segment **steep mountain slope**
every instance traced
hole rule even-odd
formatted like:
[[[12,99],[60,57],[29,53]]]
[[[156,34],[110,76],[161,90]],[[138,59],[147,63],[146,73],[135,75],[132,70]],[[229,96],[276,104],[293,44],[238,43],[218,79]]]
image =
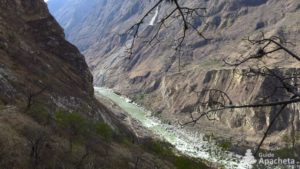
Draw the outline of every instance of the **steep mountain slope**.
[[[165,4],[159,7],[158,16],[153,26],[149,23],[156,12],[154,12],[148,17],[141,29],[140,37],[136,44],[133,56],[129,59],[125,50],[132,37],[125,32],[151,7],[152,1],[122,1],[118,0],[106,1],[100,1],[95,2],[94,7],[87,10],[83,9],[84,1],[71,1],[68,6],[59,7],[59,10],[52,9],[53,14],[67,31],[67,39],[77,46],[85,54],[87,62],[95,79],[95,85],[113,88],[123,94],[133,98],[158,114],[165,119],[174,123],[190,117],[189,113],[193,112],[201,99],[195,91],[201,91],[208,88],[214,88],[226,91],[236,103],[254,102],[263,95],[271,92],[270,83],[274,84],[279,83],[262,77],[254,78],[242,77],[232,71],[230,67],[224,64],[223,60],[229,56],[235,58],[249,55],[248,47],[242,39],[250,35],[256,37],[263,31],[267,37],[275,35],[297,44],[288,46],[296,53],[300,53],[299,43],[300,33],[300,2],[296,0],[239,0],[179,1],[186,6],[193,7],[197,6],[206,8],[205,18],[195,18],[194,23],[200,29],[204,30],[204,35],[211,40],[207,41],[198,37],[195,33],[189,31],[183,54],[176,53],[172,48],[174,40],[181,36],[181,22],[172,22],[171,26],[162,28],[160,36],[160,43],[154,47],[147,44],[147,40],[154,35],[158,27],[157,22],[164,16],[166,12],[173,9],[172,4]],[[258,142],[261,135],[270,122],[276,111],[272,109],[247,109],[233,112],[223,112],[217,115],[218,125],[203,118],[198,129],[205,132],[218,134],[227,137],[240,136],[241,140],[246,140],[250,143]],[[267,145],[282,144],[279,140],[282,138],[284,131],[299,130],[300,123],[297,119],[299,110],[297,105],[286,110],[276,125],[274,136],[267,141]],[[298,62],[285,56],[283,53],[279,52],[262,61],[267,65],[286,68],[283,72],[297,72],[300,66]],[[84,21],[79,20],[70,6],[74,5],[85,12],[79,17]],[[57,0],[50,0],[49,6],[55,5]],[[181,63],[181,72],[178,72],[179,56]],[[275,100],[282,97],[275,95],[270,100]]]
[[[10,94],[1,93],[2,100],[12,100],[5,103],[10,104],[15,101],[19,102],[24,101],[24,95],[26,99],[26,92],[33,92],[45,89],[45,93],[53,93],[53,102],[57,101],[65,96],[70,98],[74,96],[74,102],[79,97],[82,103],[87,102],[93,98],[93,89],[92,85],[93,79],[83,58],[84,58],[74,46],[64,40],[64,36],[63,29],[59,27],[55,20],[48,12],[45,4],[41,2],[33,1],[29,3],[14,1],[12,2],[2,2],[1,19],[1,54],[2,70],[5,74],[3,83],[10,82],[15,84],[8,90],[1,90],[1,92],[6,92]],[[19,11],[16,15],[12,14],[14,10]],[[17,85],[18,92],[15,90]],[[9,86],[4,84],[0,86]]]
[[[14,169],[91,168],[120,169],[137,167],[144,169],[149,169],[158,166],[162,168],[175,168],[170,159],[165,159],[159,155],[160,152],[151,150],[151,145],[156,143],[150,140],[140,140],[144,147],[134,144],[136,138],[133,134],[113,113],[94,98],[93,79],[86,63],[77,48],[65,40],[63,30],[52,16],[48,12],[47,6],[43,0],[0,0],[0,133],[0,168]],[[169,152],[173,151],[168,148]]]
[[[175,67],[177,66],[174,52],[171,48],[172,36],[176,37],[180,32],[180,25],[178,24],[171,28],[163,31],[162,36],[166,42],[160,43],[159,47],[152,47],[139,43],[145,47],[140,51],[137,45],[136,53],[131,62],[130,67],[122,56],[127,56],[124,52],[125,42],[132,38],[126,34],[120,35],[139,19],[144,12],[152,6],[148,1],[119,1],[117,0],[108,2],[100,0],[96,2],[92,1],[88,3],[81,1],[73,1],[62,7],[57,10],[53,9],[53,14],[66,30],[67,35],[67,39],[80,48],[86,55],[88,63],[92,67],[99,65],[98,71],[106,71],[106,69],[100,66],[106,65],[112,67],[129,67],[131,72],[136,72],[147,69],[154,74],[159,71],[164,71],[168,70],[170,66]],[[185,2],[185,6],[198,6],[207,8],[206,17],[200,20],[194,19],[199,27],[203,26],[205,36],[213,41],[206,41],[192,34],[187,41],[188,48],[183,57],[182,65],[188,64],[188,68],[193,65],[202,66],[203,62],[214,62],[215,66],[219,66],[223,64],[221,59],[238,51],[233,50],[241,41],[246,36],[261,31],[269,32],[269,34],[279,34],[295,42],[297,41],[297,20],[299,5],[298,1],[266,1],[262,0],[248,1],[211,1],[189,1]],[[148,25],[154,13],[145,21],[145,30],[141,35],[148,35],[147,37],[140,40],[140,42],[148,40],[155,31],[156,27]],[[157,20],[158,22],[167,10],[173,6],[167,4],[160,8]],[[56,0],[51,0],[49,3],[50,10],[53,5],[57,3]],[[114,59],[114,65],[110,66],[111,58],[117,58],[117,56],[122,58]],[[98,75],[94,73],[97,82],[104,73]],[[156,64],[150,65],[146,58],[150,58],[151,62]],[[87,3],[94,7],[86,9]],[[116,72],[123,71],[115,68],[112,72]],[[295,28],[288,31],[287,26]],[[79,11],[77,14],[73,11]],[[138,56],[143,55],[143,57]]]

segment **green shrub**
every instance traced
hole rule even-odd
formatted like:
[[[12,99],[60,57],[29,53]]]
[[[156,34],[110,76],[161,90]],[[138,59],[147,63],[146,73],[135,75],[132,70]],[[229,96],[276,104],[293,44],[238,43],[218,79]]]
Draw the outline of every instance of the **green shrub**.
[[[194,158],[194,160],[190,158],[183,156],[178,156],[177,158],[176,156],[175,162],[176,163],[174,163],[177,168],[178,169],[206,169],[208,168],[204,163],[196,161]]]
[[[47,109],[46,110],[46,106],[42,104],[38,103],[34,104],[33,104],[27,112],[28,115],[30,116],[36,121],[40,123],[44,123],[44,124],[48,122],[50,117],[50,116]]]
[[[144,100],[147,96],[149,94],[143,93],[139,93],[141,94],[137,94],[134,99],[136,101],[140,101]]]
[[[125,146],[129,147],[133,145],[133,143],[129,138],[125,137],[121,139],[121,144],[125,145]]]
[[[55,113],[55,121],[58,127],[64,131],[68,136],[71,146],[74,141],[77,142],[79,142],[85,139],[88,134],[89,136],[89,130],[88,121],[80,114],[76,112],[75,112],[60,111]]]
[[[81,133],[85,131],[87,126],[87,122],[84,117],[80,114],[76,112],[72,112],[60,111],[55,114],[55,120],[57,124],[61,127],[67,129],[71,129],[75,131],[73,132]]]
[[[147,148],[147,149],[151,151],[160,156],[172,156],[174,155],[173,150],[173,146],[171,144],[161,141],[150,141],[143,145]]]
[[[228,151],[232,146],[232,144],[230,140],[221,140],[218,144],[219,147],[224,151]]]
[[[205,169],[209,168],[206,164],[196,159],[187,157],[180,154],[179,153],[179,157],[173,150],[174,150],[174,146],[166,142],[149,139],[150,140],[145,140],[142,145],[144,149],[157,155],[159,158],[164,159],[168,161],[174,165],[177,169]]]
[[[96,133],[103,137],[106,141],[108,141],[112,139],[113,135],[113,131],[111,127],[107,124],[102,122],[99,122],[95,124]]]
[[[289,135],[288,134],[284,134],[282,137],[282,140],[286,143],[290,143],[291,141],[291,139]]]
[[[65,131],[70,138],[71,139],[76,139],[77,142],[83,141],[91,139],[94,139],[99,136],[106,141],[110,141],[113,137],[114,133],[113,129],[107,124],[103,122],[96,122],[91,120],[76,112],[72,112],[60,111],[55,113],[55,119],[57,126]]]

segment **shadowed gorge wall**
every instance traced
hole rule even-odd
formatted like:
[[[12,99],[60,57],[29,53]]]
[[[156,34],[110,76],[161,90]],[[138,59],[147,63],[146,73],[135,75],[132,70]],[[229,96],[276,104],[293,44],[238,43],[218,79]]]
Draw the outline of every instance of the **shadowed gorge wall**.
[[[75,46],[65,40],[65,35],[63,30],[49,12],[46,3],[42,0],[0,0],[0,168],[22,169],[93,168],[105,168],[109,169],[126,168],[134,168],[137,155],[141,160],[139,164],[141,169],[151,169],[154,164],[166,169],[174,168],[171,160],[158,158],[153,152],[144,149],[139,145],[134,145],[136,137],[132,131],[131,126],[127,126],[108,108],[94,98],[93,78],[83,56]]]

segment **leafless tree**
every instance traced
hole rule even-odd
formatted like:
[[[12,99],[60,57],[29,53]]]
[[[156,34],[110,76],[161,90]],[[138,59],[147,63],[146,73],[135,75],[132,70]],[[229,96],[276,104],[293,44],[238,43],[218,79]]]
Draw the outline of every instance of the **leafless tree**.
[[[241,75],[246,76],[259,76],[270,77],[279,81],[279,86],[273,86],[273,90],[270,95],[266,96],[262,100],[247,104],[235,104],[226,92],[216,89],[207,89],[197,92],[198,96],[201,97],[205,96],[205,101],[199,102],[196,108],[197,114],[196,116],[191,113],[191,120],[180,124],[184,125],[195,124],[201,119],[205,117],[210,120],[215,120],[214,115],[220,112],[227,110],[251,108],[274,107],[278,107],[277,112],[271,121],[264,134],[256,150],[255,154],[256,156],[264,141],[270,133],[272,127],[278,118],[284,111],[288,105],[300,102],[299,84],[295,82],[300,78],[300,74],[286,75],[282,74],[280,68],[264,66],[256,66],[249,66],[248,70]],[[156,31],[148,42],[151,46],[155,41],[160,43],[159,35],[163,27],[167,28],[167,21],[174,19],[178,19],[182,21],[182,34],[176,41],[176,45],[175,50],[180,51],[186,38],[188,29],[190,29],[196,32],[199,36],[201,38],[208,40],[203,34],[203,32],[196,27],[191,22],[194,16],[203,17],[202,12],[206,10],[203,7],[193,8],[182,6],[179,2],[179,0],[158,0],[141,18],[138,22],[130,27],[126,32],[133,37],[130,45],[126,47],[130,57],[131,57],[133,53],[136,41],[139,37],[141,26],[152,12],[164,2],[170,3],[173,5],[173,9],[169,12],[158,22]],[[294,45],[278,36],[266,37],[263,32],[259,38],[252,39],[249,37],[245,40],[251,45],[253,50],[250,55],[244,57],[242,56],[238,59],[234,61],[230,61],[229,59],[224,59],[225,64],[234,68],[234,70],[251,62],[258,63],[262,58],[266,58],[275,53],[279,52],[283,52],[297,61],[300,61],[300,56],[295,53],[286,46],[289,45]],[[285,92],[286,94],[285,99],[274,101],[268,100],[278,92]]]
[[[80,159],[76,161],[75,168],[78,169],[82,168],[83,165],[88,158],[92,153],[92,148],[93,144],[97,144],[95,143],[91,141],[92,142],[87,142],[89,143],[85,144],[85,152],[81,157]]]
[[[24,136],[27,138],[29,144],[30,150],[30,156],[33,162],[32,161],[33,167],[34,169],[38,167],[40,160],[41,160],[42,152],[49,141],[50,137],[49,138],[49,133],[47,130],[40,128],[31,127],[27,126],[29,127],[25,127],[23,131]]]
[[[247,70],[240,75],[245,76],[262,76],[266,78],[272,78],[279,82],[279,86],[273,86],[274,89],[269,96],[265,96],[262,100],[253,102],[253,103],[238,105],[240,104],[234,104],[227,93],[223,91],[215,89],[206,89],[197,93],[206,98],[204,102],[199,102],[196,109],[197,113],[198,113],[196,117],[191,114],[191,120],[186,122],[182,123],[182,125],[192,124],[196,124],[201,118],[206,117],[210,120],[215,120],[213,115],[221,112],[227,110],[251,108],[270,107],[279,107],[277,112],[271,121],[264,134],[264,135],[255,151],[255,156],[257,154],[263,144],[264,141],[270,133],[272,127],[278,118],[283,112],[283,111],[289,104],[298,103],[300,102],[300,94],[299,89],[300,87],[297,81],[300,80],[300,75],[296,73],[288,75],[283,73],[279,68],[271,68],[267,66],[258,66],[254,67],[254,68],[250,66]],[[255,52],[246,57],[242,57],[239,59],[231,62],[226,59],[223,61],[228,65],[233,66],[235,69],[239,66],[246,64],[253,59],[256,64],[258,59],[265,58],[274,53],[280,51],[282,51],[286,53],[297,61],[300,61],[300,57],[285,46],[285,45],[289,43],[277,36],[273,36],[267,39],[263,33],[258,39],[252,39],[248,38],[247,40],[251,45],[255,46]],[[278,92],[284,92],[285,95],[282,100],[270,101],[269,102],[269,98],[273,96]]]
[[[27,104],[25,110],[26,113],[31,107],[33,103],[33,99],[38,96],[40,95],[48,89],[47,87],[42,87],[42,88],[38,90],[34,90],[33,87],[29,87],[27,91],[26,98],[27,96]]]
[[[140,157],[136,157],[136,159],[134,165],[134,169],[138,169],[139,164],[140,160]]]
[[[175,41],[176,45],[175,50],[180,51],[187,36],[187,31],[190,29],[197,33],[199,37],[207,40],[200,29],[194,25],[192,21],[196,18],[200,18],[204,16],[202,13],[205,12],[205,8],[201,7],[187,7],[180,4],[178,0],[158,0],[141,18],[141,19],[129,28],[126,32],[128,34],[132,36],[132,38],[131,42],[129,46],[127,46],[127,50],[129,54],[129,58],[132,56],[136,41],[139,37],[140,30],[141,26],[145,21],[148,16],[157,8],[162,4],[165,3],[169,3],[173,6],[173,10],[167,11],[167,14],[157,23],[157,27],[156,31],[152,37],[148,42],[149,45],[153,45],[155,41],[159,42],[160,41],[158,37],[163,28],[163,27],[167,28],[167,22],[175,19],[179,20],[178,19],[182,21],[182,35],[176,40]]]

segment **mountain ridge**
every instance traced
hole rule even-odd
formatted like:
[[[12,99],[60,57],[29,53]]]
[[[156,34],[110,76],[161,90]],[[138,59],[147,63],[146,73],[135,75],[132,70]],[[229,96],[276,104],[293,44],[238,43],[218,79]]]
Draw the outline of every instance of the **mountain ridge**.
[[[115,0],[94,8],[86,16],[85,22],[74,26],[70,32],[68,39],[80,48],[84,54],[95,79],[93,83],[97,86],[105,86],[113,89],[141,103],[170,123],[178,124],[178,119],[188,119],[193,111],[197,106],[197,100],[201,99],[194,91],[201,91],[207,88],[213,88],[225,90],[239,105],[245,101],[254,102],[257,98],[261,97],[261,93],[268,93],[268,83],[274,84],[279,83],[268,79],[259,78],[253,79],[236,75],[231,71],[236,70],[222,61],[230,56],[233,60],[251,55],[251,47],[243,39],[260,37],[262,31],[266,37],[276,36],[299,45],[300,3],[296,0],[281,1],[277,0],[237,0],[227,1],[223,0],[197,1],[179,1],[183,6],[192,7],[206,7],[205,17],[195,18],[193,22],[199,29],[204,30],[203,35],[211,40],[207,41],[196,36],[195,32],[189,32],[181,54],[173,50],[174,42],[182,33],[182,22],[175,19],[167,28],[162,28],[158,45],[154,46],[148,45],[147,42],[156,31],[159,25],[152,26],[148,24],[156,12],[152,12],[141,27],[140,36],[136,42],[132,55],[129,60],[126,51],[126,47],[133,38],[125,31],[136,23],[151,7],[154,2],[142,1],[119,1]],[[225,111],[218,115],[220,125],[215,132],[222,135],[224,130],[234,131],[229,137],[238,138],[233,134],[236,133],[250,144],[257,143],[268,125],[276,110],[264,109],[252,109],[234,112],[235,114]],[[278,52],[261,61],[272,68],[282,68],[283,72],[296,71],[300,63],[288,57],[283,52]],[[270,147],[280,140],[282,133],[292,131],[294,126],[297,131],[299,130],[299,121],[293,121],[294,113],[298,110],[296,105],[296,109],[292,108],[280,118],[292,122],[288,124],[283,120],[277,123],[278,128],[274,133],[274,137],[266,147]],[[173,9],[171,4],[164,4],[159,10],[157,24],[168,11]],[[206,128],[213,128],[215,124],[210,124],[208,120],[204,119],[200,122],[208,126],[198,126],[197,130],[202,131]],[[298,45],[287,45],[294,53],[300,53]],[[246,65],[238,70],[244,72],[250,65]],[[67,17],[57,19],[61,23],[65,20],[71,20]],[[239,97],[233,89],[238,89],[242,93]],[[53,12],[53,16],[60,16],[60,12]],[[70,10],[65,7],[65,11]]]
[[[138,167],[142,169],[151,169],[154,164],[166,169],[175,168],[176,164],[172,158],[167,159],[159,157],[159,152],[151,150],[152,145],[162,146],[163,144],[147,138],[138,138],[143,143],[137,143],[138,139],[131,128],[119,117],[122,111],[103,104],[103,100],[94,96],[93,78],[84,59],[84,57],[75,46],[65,40],[64,31],[49,12],[46,3],[42,0],[0,0],[0,134],[0,168],[17,169],[39,169],[78,168],[109,168],[113,169]],[[186,158],[192,164],[201,164],[190,159]]]

